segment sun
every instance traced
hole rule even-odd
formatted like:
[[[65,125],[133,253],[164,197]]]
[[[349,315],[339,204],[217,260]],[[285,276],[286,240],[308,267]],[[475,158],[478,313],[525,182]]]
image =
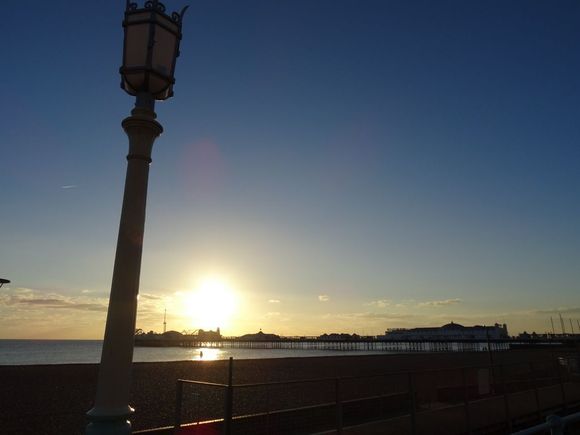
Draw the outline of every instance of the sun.
[[[218,327],[223,328],[229,326],[229,322],[237,307],[237,298],[235,293],[231,286],[225,279],[218,277],[211,277],[202,279],[193,291],[186,293],[184,300],[184,307],[185,315],[191,318],[192,326],[196,329],[214,330]]]

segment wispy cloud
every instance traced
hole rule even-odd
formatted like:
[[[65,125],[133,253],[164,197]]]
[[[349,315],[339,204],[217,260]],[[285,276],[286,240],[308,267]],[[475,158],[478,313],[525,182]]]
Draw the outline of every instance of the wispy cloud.
[[[270,299],[269,298],[268,303],[275,304],[279,304],[281,301],[277,299]]]
[[[462,300],[458,298],[453,298],[455,299],[437,300],[436,300],[420,302],[418,304],[419,307],[439,307],[443,306],[456,305],[462,303]]]
[[[328,295],[319,295],[318,298],[319,301],[322,302],[327,302],[331,299],[330,298]]]
[[[75,297],[66,296],[55,293],[50,293],[24,288],[18,288],[11,292],[0,295],[0,305],[23,308],[23,307],[42,309],[64,309],[102,312],[106,311],[108,306],[106,298],[90,298],[85,296]]]
[[[62,189],[72,189],[77,188],[77,185],[72,185],[73,184],[69,185],[63,185],[59,187]]]
[[[20,304],[28,305],[41,306],[47,308],[57,308],[72,309],[90,311],[107,311],[107,306],[102,304],[96,303],[81,303],[77,301],[68,300],[62,299],[32,299],[26,300],[27,299],[19,301]]]
[[[140,299],[157,300],[161,300],[164,299],[160,296],[150,294],[142,293],[139,296]]]
[[[383,313],[369,312],[354,312],[350,313],[330,314],[323,316],[327,319],[357,320],[364,319],[374,319],[387,320],[394,319],[392,320],[406,319],[417,318],[419,315],[404,313],[399,313],[387,312]]]
[[[267,312],[263,317],[266,319],[276,322],[276,324],[280,324],[282,322],[288,322],[292,320],[293,319],[286,314],[287,313],[276,312],[278,311],[273,311],[271,312]]]
[[[368,302],[362,305],[367,306],[378,308],[394,308],[403,309],[415,307],[440,307],[461,304],[462,300],[458,298],[454,298],[442,300],[438,300],[418,301],[411,299],[398,301],[394,301],[390,299],[385,298]]]
[[[393,301],[388,299],[382,299],[380,300],[372,301],[368,303],[366,303],[363,305],[370,306],[375,306],[379,308],[384,308],[390,306],[392,306],[391,305]]]

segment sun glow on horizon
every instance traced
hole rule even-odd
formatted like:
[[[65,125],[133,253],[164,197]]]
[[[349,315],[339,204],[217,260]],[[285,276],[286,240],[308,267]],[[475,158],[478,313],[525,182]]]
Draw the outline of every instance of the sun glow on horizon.
[[[231,319],[238,307],[238,299],[235,292],[227,281],[220,277],[209,277],[201,280],[197,287],[192,291],[184,294],[182,312],[191,319],[192,326],[197,329],[209,329],[214,330],[218,327],[223,328],[229,326]]]

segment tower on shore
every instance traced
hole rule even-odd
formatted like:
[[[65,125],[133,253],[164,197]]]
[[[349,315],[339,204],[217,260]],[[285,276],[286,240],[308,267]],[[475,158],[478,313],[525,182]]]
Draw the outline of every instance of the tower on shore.
[[[166,331],[166,308],[164,311],[164,316],[163,329],[163,333],[167,332]]]

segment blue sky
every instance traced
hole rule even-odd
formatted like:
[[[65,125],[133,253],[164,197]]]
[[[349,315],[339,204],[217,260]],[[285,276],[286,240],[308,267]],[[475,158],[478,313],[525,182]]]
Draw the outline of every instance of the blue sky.
[[[580,318],[579,278],[580,231],[579,70],[580,5],[574,1],[278,1],[208,1],[191,3],[184,22],[184,34],[176,74],[175,97],[157,105],[158,118],[166,130],[154,146],[150,180],[138,327],[160,330],[164,307],[172,330],[200,328],[195,308],[183,303],[207,277],[222,282],[235,297],[235,308],[220,326],[232,335],[262,329],[283,334],[315,334],[326,332],[382,333],[387,328],[444,324],[452,319],[465,324],[507,322],[512,332],[550,329],[550,317]],[[0,291],[0,324],[3,337],[101,337],[112,269],[128,144],[119,122],[128,114],[134,101],[119,88],[124,2],[57,2],[12,2],[6,6],[4,68],[0,74],[4,104],[0,105],[2,169],[0,173],[0,275],[13,281]],[[183,3],[167,0],[168,10],[180,10]]]

